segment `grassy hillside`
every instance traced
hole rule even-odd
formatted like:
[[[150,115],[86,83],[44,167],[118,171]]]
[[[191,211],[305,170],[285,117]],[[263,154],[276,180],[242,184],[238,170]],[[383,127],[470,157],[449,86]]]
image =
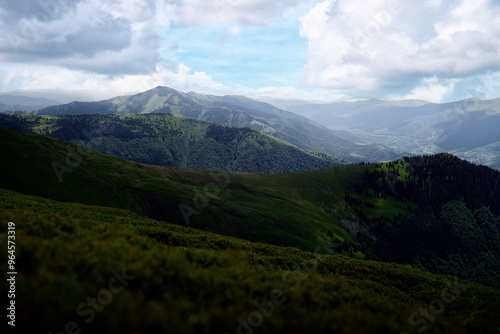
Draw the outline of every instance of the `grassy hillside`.
[[[327,233],[340,240],[356,239],[338,219],[321,210],[322,205],[318,200],[329,195],[324,182],[335,179],[334,190],[339,193],[342,186],[362,175],[366,166],[351,166],[322,170],[315,174],[305,172],[274,175],[238,173],[215,173],[176,168],[150,166],[119,159],[44,136],[14,131],[0,127],[0,155],[7,163],[0,165],[0,187],[56,200],[123,208],[157,219],[174,223],[193,226],[245,239],[300,247],[313,251],[316,238],[327,239]]]
[[[270,136],[248,128],[237,129],[181,116],[163,113],[161,114],[133,115],[86,115],[51,117],[0,115],[0,124],[12,129],[44,134],[54,138],[70,142],[120,158],[147,164],[215,171],[235,171],[265,173],[282,173],[326,168],[348,163],[337,158],[319,152],[307,151]]]
[[[497,312],[500,307],[500,291],[447,276],[435,275],[400,265],[358,260],[339,255],[320,255],[289,248],[250,242],[144,218],[123,210],[56,202],[39,197],[22,195],[11,191],[0,190],[0,233],[7,233],[8,222],[15,223],[16,239],[16,333],[77,331],[92,333],[243,333],[251,332],[278,333],[398,333],[402,332],[451,333],[496,333],[500,325]],[[2,252],[1,270],[6,273],[6,252]]]

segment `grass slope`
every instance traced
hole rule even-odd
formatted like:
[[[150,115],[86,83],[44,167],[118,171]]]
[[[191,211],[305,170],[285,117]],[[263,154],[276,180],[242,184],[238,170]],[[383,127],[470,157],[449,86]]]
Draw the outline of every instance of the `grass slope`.
[[[247,333],[255,332],[264,333],[397,333],[403,331],[433,333],[496,333],[500,325],[497,312],[500,307],[500,290],[440,275],[434,275],[399,265],[351,259],[341,255],[317,255],[296,249],[249,242],[194,229],[143,218],[124,210],[57,202],[0,189],[0,232],[7,233],[8,221],[16,224],[16,333],[79,331],[90,333]],[[6,273],[6,252],[2,252],[1,270]],[[122,281],[115,279],[116,275],[128,275]]]
[[[342,240],[356,240],[338,218],[321,209],[325,202],[342,202],[340,190],[352,180],[360,178],[367,166],[346,166],[314,172],[303,172],[275,175],[236,173],[213,173],[186,169],[151,166],[130,162],[78,147],[74,145],[39,135],[17,132],[0,127],[0,156],[7,162],[0,165],[0,187],[23,193],[42,196],[56,200],[123,208],[157,219],[185,225],[187,216],[190,225],[245,239],[262,241],[280,245],[296,246],[313,251],[317,237],[326,240],[329,230],[333,237]],[[352,215],[347,209],[345,215]],[[181,211],[179,205],[184,205]]]

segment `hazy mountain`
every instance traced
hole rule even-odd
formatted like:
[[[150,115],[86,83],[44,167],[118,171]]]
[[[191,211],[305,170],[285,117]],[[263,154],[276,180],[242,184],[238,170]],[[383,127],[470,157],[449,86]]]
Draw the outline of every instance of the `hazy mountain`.
[[[285,110],[289,110],[289,108],[295,106],[308,104],[315,103],[322,104],[320,103],[325,103],[327,102],[319,101],[310,101],[294,99],[274,98],[268,97],[261,98],[263,97],[259,97],[255,99],[257,100],[266,103],[268,103],[278,108]]]
[[[302,115],[331,129],[342,130],[352,133],[367,141],[376,142],[393,148],[397,150],[410,152],[414,154],[449,152],[471,161],[499,168],[500,164],[500,99],[483,101],[476,99],[469,99],[451,103],[439,104],[416,100],[394,101],[386,101],[374,99],[351,102],[337,102],[326,104],[307,104],[292,106],[289,110]]]
[[[249,98],[237,96],[216,96],[193,93],[184,93],[165,87],[159,87],[136,95],[118,97],[98,102],[74,102],[63,105],[50,107],[39,110],[37,114],[46,115],[86,114],[92,113],[113,114],[144,114],[154,112],[167,112],[217,123],[233,127],[248,127],[268,134],[304,149],[318,151],[339,157],[352,162],[369,161],[386,161],[395,159],[404,155],[379,144],[372,144],[368,142],[357,143],[345,138],[344,133],[340,136],[320,125],[304,117]]]
[[[53,117],[0,115],[0,124],[12,129],[48,135],[50,137],[78,144],[116,157],[147,164],[205,170],[268,173],[283,173],[328,168],[348,163],[337,158],[321,153],[302,149],[252,129],[246,128],[232,128],[218,124],[166,113],[154,113],[142,115],[78,115]]]
[[[32,111],[37,110],[44,107],[61,104],[60,102],[53,100],[41,97],[37,98],[33,97],[18,95],[0,94],[0,112],[28,111]]]
[[[0,93],[1,95],[22,96],[33,98],[39,98],[52,100],[58,102],[54,104],[68,103],[74,101],[81,101],[88,102],[108,99],[118,95],[114,90],[98,90],[80,89],[76,90],[54,89],[24,89],[22,90],[16,90]]]

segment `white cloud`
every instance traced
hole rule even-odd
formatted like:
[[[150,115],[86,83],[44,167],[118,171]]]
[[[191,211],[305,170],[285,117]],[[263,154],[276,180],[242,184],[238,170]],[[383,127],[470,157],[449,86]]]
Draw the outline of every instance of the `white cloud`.
[[[267,19],[280,14],[287,8],[295,5],[298,0],[282,0],[278,1],[260,0],[213,0],[209,1],[203,0],[184,0],[180,1],[176,1],[179,18],[179,23],[183,26],[208,25],[219,25],[223,26],[240,25],[261,25],[266,24]]]
[[[422,79],[436,76],[440,78],[458,78],[490,70],[500,69],[500,8],[487,0],[472,1],[468,0],[450,2],[445,4],[436,0],[429,0],[423,3],[388,0],[365,1],[361,0],[327,0],[313,7],[301,20],[300,35],[308,40],[308,62],[304,68],[304,84],[311,87],[322,87],[345,93],[358,94],[369,92],[376,94],[399,89],[402,81],[407,85],[419,85]],[[425,96],[424,91],[418,88],[414,92]],[[424,90],[428,82],[424,82]]]
[[[231,90],[217,82],[204,72],[192,72],[190,68],[182,64],[177,69],[172,70],[158,66],[153,73],[141,75],[133,75],[111,76],[67,69],[55,66],[37,67],[23,65],[11,67],[8,71],[2,74],[1,89],[5,90],[15,81],[15,86],[23,90],[50,89],[79,90],[99,90],[105,92],[109,96],[121,95],[125,93],[138,93],[159,86],[168,86],[183,91],[195,91],[213,93]]]
[[[232,95],[243,95],[257,99],[281,99],[288,100],[286,99],[313,101],[323,101],[323,102],[335,100],[344,97],[341,95],[335,95],[326,90],[319,90],[309,91],[291,86],[274,87],[270,86],[255,89],[246,87],[239,87],[223,94]]]
[[[308,91],[291,86],[251,88],[245,86],[229,87],[215,80],[206,73],[192,70],[181,63],[176,70],[160,67],[153,73],[141,75],[125,75],[114,77],[106,75],[67,69],[54,66],[39,67],[20,65],[14,66],[4,73],[0,72],[0,90],[7,91],[6,87],[14,86],[21,90],[32,91],[50,90],[72,92],[79,92],[85,96],[84,100],[94,99],[105,99],[121,95],[137,93],[151,89],[158,86],[167,86],[184,92],[193,91],[201,93],[219,95],[243,95],[256,98],[297,99],[316,101],[326,101],[333,100],[343,97],[339,95],[333,95],[326,90]]]
[[[398,99],[412,99],[423,100],[436,103],[441,103],[447,100],[447,98],[453,95],[454,89],[459,80],[455,79],[449,80],[440,80],[444,82],[441,82],[437,77],[433,77],[425,78],[421,81],[420,85],[414,88],[410,93],[403,96],[393,96],[393,98]]]

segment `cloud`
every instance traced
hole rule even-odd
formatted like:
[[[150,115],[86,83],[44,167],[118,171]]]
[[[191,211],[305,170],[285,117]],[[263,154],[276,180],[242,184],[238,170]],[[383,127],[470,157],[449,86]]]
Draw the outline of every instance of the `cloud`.
[[[0,63],[20,63],[62,67],[110,75],[154,73],[157,65],[174,67],[178,66],[172,55],[166,60],[162,47],[163,40],[170,41],[170,49],[177,44],[172,31],[173,26],[184,28],[203,25],[222,26],[228,27],[228,36],[239,34],[239,25],[264,25],[270,17],[295,4],[297,0],[286,0],[271,2],[264,0],[217,0],[213,1],[197,0],[25,0],[21,1],[5,1],[0,9]]]
[[[440,80],[435,76],[433,77],[425,78],[421,81],[420,85],[416,87],[409,93],[405,95],[401,96],[392,96],[392,98],[399,99],[414,99],[427,101],[437,103],[441,103],[445,101],[453,95],[455,86],[460,80],[456,79]]]
[[[0,61],[4,62],[49,65],[56,65],[103,74],[127,74],[148,73],[160,59],[159,52],[161,39],[156,29],[155,12],[155,5],[152,1],[144,0],[101,1],[93,0],[84,1],[52,0],[27,0],[25,1],[8,2],[8,6],[3,6],[0,15],[0,28],[2,32],[0,39]]]
[[[181,1],[177,1],[177,11],[179,15],[179,23],[181,26],[214,25],[228,26],[235,25],[266,25],[268,19],[277,15],[281,15],[284,10],[297,4],[297,0],[282,0],[278,1],[260,0],[213,0],[209,1],[203,0],[185,0]]]
[[[419,91],[423,96],[423,89],[428,86],[431,78],[453,79],[500,69],[500,10],[499,5],[487,0],[446,2],[435,0],[428,0],[424,3],[393,0],[376,0],[368,2],[361,0],[327,0],[317,5],[301,18],[300,35],[308,41],[308,61],[304,68],[304,85],[311,87],[323,87],[350,94],[381,93],[406,87],[419,87],[423,82],[424,86],[413,91],[416,95]]]
[[[104,74],[98,74],[52,66],[43,67],[37,66],[14,66],[4,73],[1,73],[0,89],[12,85],[12,81],[15,81],[15,86],[22,90],[52,89],[79,90],[98,90],[106,92],[108,96],[114,96],[126,93],[135,93],[145,91],[158,86],[168,86],[183,91],[195,91],[213,93],[224,91],[229,92],[229,88],[217,82],[204,72],[193,71],[181,63],[177,68],[173,69],[158,66],[153,73],[138,75],[109,76]]]

